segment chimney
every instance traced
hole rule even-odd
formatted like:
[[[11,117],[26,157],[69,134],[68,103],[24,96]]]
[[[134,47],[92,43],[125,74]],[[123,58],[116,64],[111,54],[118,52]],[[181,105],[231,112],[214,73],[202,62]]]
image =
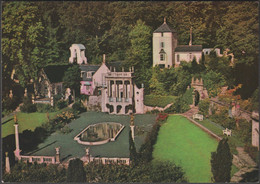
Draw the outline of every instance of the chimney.
[[[103,64],[105,64],[105,54],[103,54]]]

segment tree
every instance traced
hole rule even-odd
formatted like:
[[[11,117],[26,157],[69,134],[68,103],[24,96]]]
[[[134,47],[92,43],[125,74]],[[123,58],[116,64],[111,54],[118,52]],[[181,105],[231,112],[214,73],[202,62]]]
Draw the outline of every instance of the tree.
[[[67,172],[67,182],[85,182],[86,180],[86,175],[83,165],[83,161],[78,158],[74,159],[69,162],[69,164]]]
[[[135,70],[136,83],[140,88],[141,83],[144,83],[146,87],[148,83],[147,77],[146,79],[147,74],[144,72],[148,69],[151,68],[152,64],[152,50],[151,46],[152,34],[151,28],[144,24],[146,23],[141,20],[138,20],[136,24],[132,29],[129,34],[129,38],[131,43],[131,46],[127,53],[127,60],[125,64],[126,68],[134,66]]]
[[[132,164],[136,164],[137,158],[137,154],[135,144],[132,137],[132,132],[130,128],[129,135],[129,145],[130,159]]]
[[[68,71],[65,71],[63,79],[65,89],[66,88],[71,88],[69,89],[73,90],[73,94],[74,100],[75,102],[76,96],[76,92],[78,95],[80,88],[80,80],[81,82],[80,70],[79,66],[76,64],[73,65],[66,70]]]
[[[217,150],[216,152],[212,152],[211,157],[211,169],[213,176],[214,182],[230,182],[231,175],[230,177],[232,163],[232,159],[233,157],[230,151],[230,149],[227,141],[229,140],[225,138],[221,140],[218,145]]]
[[[3,58],[3,74],[6,78],[10,78],[12,70],[16,68],[16,75],[17,75],[21,85],[24,87],[30,82],[30,79],[36,80],[38,76],[39,67],[40,69],[44,64],[43,55],[41,47],[43,26],[41,20],[37,15],[39,11],[37,6],[35,6],[33,2],[4,2],[3,5],[3,15],[2,13],[3,21],[3,30],[2,44]]]

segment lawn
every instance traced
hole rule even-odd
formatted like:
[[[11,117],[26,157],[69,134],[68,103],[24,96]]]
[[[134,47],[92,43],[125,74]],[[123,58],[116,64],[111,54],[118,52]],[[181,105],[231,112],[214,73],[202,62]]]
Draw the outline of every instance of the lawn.
[[[60,146],[61,161],[67,160],[71,158],[76,157],[80,158],[85,155],[85,148],[90,147],[90,155],[97,157],[123,157],[121,158],[129,157],[129,144],[130,116],[126,115],[110,115],[106,113],[98,112],[85,112],[81,113],[79,118],[69,123],[69,127],[73,130],[67,134],[63,134],[58,131],[49,136],[44,142],[39,144],[37,149],[31,152],[25,154],[34,155],[47,155],[51,156],[55,155],[55,147]],[[105,144],[96,146],[89,146],[82,145],[78,143],[73,138],[81,131],[86,127],[91,124],[99,123],[102,122],[117,122],[126,126],[114,142],[109,142]],[[136,115],[134,121],[136,126],[142,127],[144,129],[148,131],[152,128],[152,124],[154,124],[156,120],[156,115],[148,114],[142,115]],[[136,146],[138,149],[143,142],[145,134],[145,132],[144,134],[136,136],[135,139]]]
[[[17,114],[17,118],[19,125],[19,132],[22,133],[25,129],[31,130],[33,131],[34,129],[47,121],[47,118],[46,113],[37,113],[39,112],[31,113],[26,113],[18,112]],[[11,117],[9,117],[2,119],[2,138],[3,138],[9,135],[14,134],[14,123],[13,116]],[[50,118],[54,118],[57,114],[61,112],[62,111],[59,111],[55,112],[49,113]]]
[[[182,116],[174,115],[169,116],[167,121],[160,129],[156,145],[155,143],[153,154],[154,161],[159,160],[171,161],[182,167],[186,175],[189,182],[197,183],[206,182],[211,182],[211,176],[212,178],[210,160],[211,156],[211,152],[217,151],[216,150],[218,142],[198,127]]]

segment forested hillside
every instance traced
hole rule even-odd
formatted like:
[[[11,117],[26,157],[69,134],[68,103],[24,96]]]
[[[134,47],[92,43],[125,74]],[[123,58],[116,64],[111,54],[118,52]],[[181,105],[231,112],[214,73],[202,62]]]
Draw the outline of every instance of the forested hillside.
[[[10,77],[14,67],[22,86],[26,87],[30,79],[36,80],[40,68],[49,64],[58,63],[68,63],[69,53],[69,47],[74,43],[80,43],[86,46],[86,54],[89,63],[98,64],[102,63],[102,54],[106,54],[107,61],[121,61],[127,66],[132,65],[136,67],[138,79],[146,84],[151,76],[152,56],[152,32],[163,23],[163,17],[167,18],[167,24],[178,32],[178,44],[188,44],[190,27],[193,27],[193,44],[202,44],[204,48],[209,48],[217,47],[223,49],[229,48],[234,55],[236,64],[232,71],[234,75],[234,81],[232,85],[244,84],[240,91],[243,98],[249,98],[257,87],[259,44],[258,2],[220,2],[216,1],[208,2],[91,2],[47,2],[3,2],[2,9],[2,41],[3,91],[5,96],[11,87]]]

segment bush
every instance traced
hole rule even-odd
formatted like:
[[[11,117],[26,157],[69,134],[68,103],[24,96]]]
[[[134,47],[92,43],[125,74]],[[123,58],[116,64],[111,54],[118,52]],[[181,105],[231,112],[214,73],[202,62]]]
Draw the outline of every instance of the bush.
[[[29,97],[25,97],[23,101],[23,104],[20,108],[21,111],[27,113],[37,112],[36,111],[37,109],[35,104],[32,104],[32,102],[30,98]]]
[[[207,116],[209,111],[210,102],[209,99],[204,99],[206,100],[201,100],[198,105],[199,107],[199,109],[200,113],[204,115],[205,116]]]
[[[66,134],[67,134],[69,133],[73,130],[69,128],[68,125],[66,125],[62,128],[61,129],[61,133]]]
[[[178,97],[172,106],[165,110],[164,112],[167,113],[183,113],[189,110],[190,108],[189,106],[182,97]]]
[[[37,105],[36,103],[37,112],[44,113],[49,112],[53,112],[56,110],[49,104],[44,104],[38,103]]]
[[[67,107],[67,101],[61,100],[59,100],[56,105],[56,106],[58,109],[59,110],[64,108]]]
[[[14,96],[13,97],[12,99],[8,97],[4,99],[3,100],[3,105],[2,103],[3,110],[8,111],[12,111],[16,109],[19,104],[19,102],[18,97]]]
[[[259,161],[258,162],[259,153],[257,147],[255,147],[250,144],[245,144],[244,149],[254,161],[258,163]]]
[[[169,104],[172,103],[174,103],[176,99],[176,96],[167,96],[151,95],[145,95],[144,100],[144,104],[148,106],[156,107],[156,106],[160,107],[164,107]]]
[[[75,102],[72,106],[73,111],[76,112],[83,112],[87,110],[85,109],[80,101],[76,101],[78,102]]]
[[[168,114],[166,113],[159,113],[156,119],[156,121],[164,121],[168,118]]]

